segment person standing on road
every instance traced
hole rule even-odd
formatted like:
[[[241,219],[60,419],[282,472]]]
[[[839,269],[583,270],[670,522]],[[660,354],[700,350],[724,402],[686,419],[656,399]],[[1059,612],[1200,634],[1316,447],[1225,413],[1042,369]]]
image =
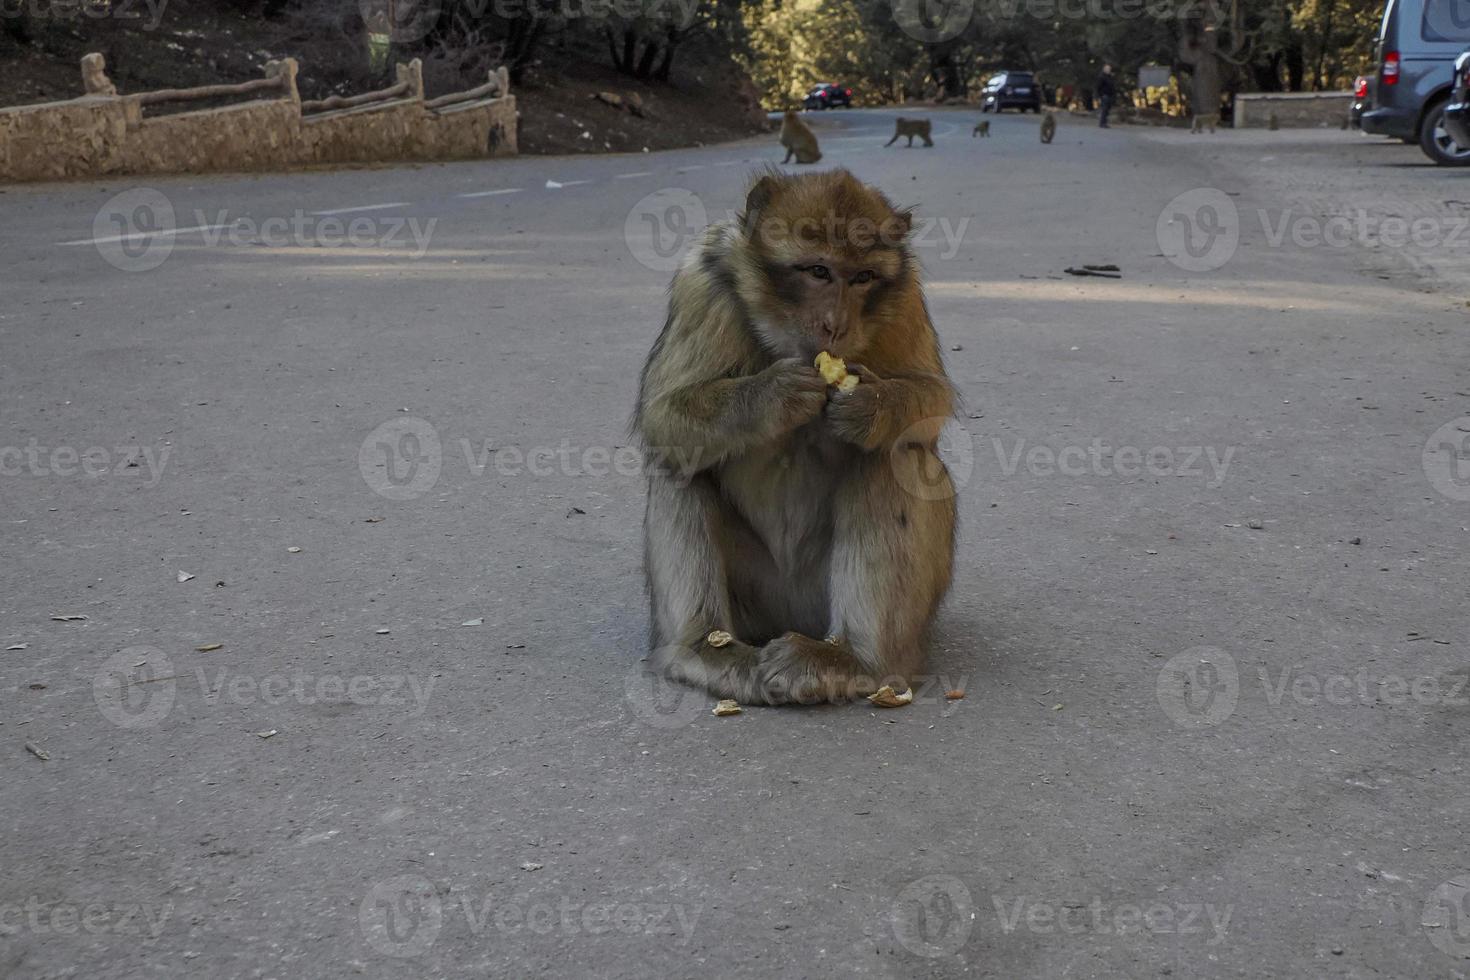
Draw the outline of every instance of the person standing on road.
[[[1105,62],[1096,84],[1096,91],[1098,96],[1100,108],[1100,128],[1108,128],[1108,117],[1116,98],[1116,87],[1113,77],[1113,65]]]

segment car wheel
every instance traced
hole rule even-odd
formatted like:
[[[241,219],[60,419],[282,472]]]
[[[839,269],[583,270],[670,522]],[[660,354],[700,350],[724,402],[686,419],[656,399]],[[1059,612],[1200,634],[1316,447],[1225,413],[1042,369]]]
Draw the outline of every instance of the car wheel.
[[[1470,166],[1470,148],[1457,145],[1444,127],[1444,112],[1449,100],[1445,99],[1433,105],[1426,114],[1421,129],[1419,141],[1421,148],[1426,155],[1437,164],[1443,166]]]

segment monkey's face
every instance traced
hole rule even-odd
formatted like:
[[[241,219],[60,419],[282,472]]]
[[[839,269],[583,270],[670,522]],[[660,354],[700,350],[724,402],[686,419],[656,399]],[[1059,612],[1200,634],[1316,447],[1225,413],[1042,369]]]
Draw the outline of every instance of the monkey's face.
[[[910,223],[908,213],[896,212],[881,195],[842,171],[806,176],[761,179],[747,201],[745,230],[753,262],[740,282],[742,294],[755,313],[756,326],[766,347],[778,356],[814,357],[822,349],[842,358],[859,358],[912,285],[911,263],[905,242]]]

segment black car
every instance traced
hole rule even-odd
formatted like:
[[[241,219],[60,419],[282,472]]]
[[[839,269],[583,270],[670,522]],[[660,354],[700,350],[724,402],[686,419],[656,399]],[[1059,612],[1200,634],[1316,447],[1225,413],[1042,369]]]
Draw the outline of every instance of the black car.
[[[809,110],[824,110],[836,106],[851,107],[852,88],[831,83],[819,83],[806,95],[803,101],[804,107]]]
[[[1455,64],[1455,80],[1453,93],[1444,113],[1444,127],[1457,146],[1470,147],[1470,50],[1460,55]]]
[[[982,104],[982,112],[1002,112],[1008,108],[1040,112],[1042,105],[1042,90],[1031,71],[1003,71],[992,76],[986,83]]]

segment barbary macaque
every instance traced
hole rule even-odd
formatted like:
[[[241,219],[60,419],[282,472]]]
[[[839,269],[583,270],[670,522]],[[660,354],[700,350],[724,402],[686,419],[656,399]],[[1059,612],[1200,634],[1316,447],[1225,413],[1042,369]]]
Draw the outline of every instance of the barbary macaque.
[[[788,164],[794,156],[798,164],[809,164],[819,162],[821,157],[817,139],[812,131],[799,117],[795,111],[787,110],[784,114],[778,142],[788,150],[786,156],[781,163]]]
[[[1040,128],[1040,139],[1043,144],[1050,144],[1053,140],[1057,127],[1057,121],[1054,113],[1048,111],[1044,116]]]
[[[927,119],[905,119],[899,116],[896,120],[894,136],[884,145],[889,146],[902,137],[907,137],[907,146],[912,147],[915,136],[921,137],[925,146],[930,147],[934,146],[931,136],[931,121]]]
[[[908,244],[912,216],[844,170],[787,176],[767,173],[750,186],[741,215],[710,227],[674,277],[666,322],[644,365],[634,426],[650,456],[672,461],[648,474],[644,559],[650,596],[652,661],[666,675],[743,703],[769,704],[841,701],[873,693],[885,684],[903,690],[925,665],[926,634],[951,580],[955,529],[954,487],[936,449],[941,427],[953,415],[955,399],[919,282],[919,268]],[[813,364],[822,353],[832,386]]]
[[[977,136],[982,137],[990,137],[991,120],[982,120],[976,124],[972,132],[972,138]]]

